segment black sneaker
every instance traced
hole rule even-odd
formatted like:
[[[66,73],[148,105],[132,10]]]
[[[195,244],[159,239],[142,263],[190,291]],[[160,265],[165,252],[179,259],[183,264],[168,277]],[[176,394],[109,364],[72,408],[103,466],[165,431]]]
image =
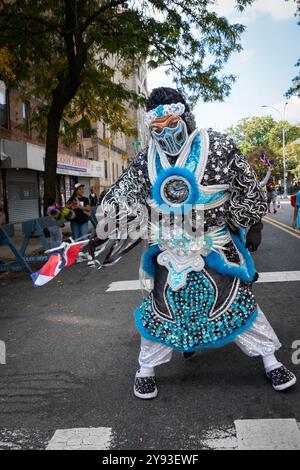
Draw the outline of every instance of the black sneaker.
[[[294,374],[288,370],[285,366],[281,365],[281,366],[274,369],[268,372],[267,371],[267,376],[269,380],[270,380],[273,387],[276,391],[283,391],[291,387],[296,384],[297,380]]]
[[[158,391],[156,383],[156,379],[155,376],[144,377],[140,377],[136,376],[135,378],[134,387],[134,395],[139,398],[142,399],[152,399],[156,397],[157,397]]]

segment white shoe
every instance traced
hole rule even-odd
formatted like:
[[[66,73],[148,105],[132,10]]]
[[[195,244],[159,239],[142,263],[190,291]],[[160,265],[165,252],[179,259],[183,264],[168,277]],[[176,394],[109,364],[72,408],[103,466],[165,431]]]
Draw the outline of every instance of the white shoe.
[[[76,262],[79,263],[86,261],[91,261],[93,260],[92,256],[87,253],[79,253]]]

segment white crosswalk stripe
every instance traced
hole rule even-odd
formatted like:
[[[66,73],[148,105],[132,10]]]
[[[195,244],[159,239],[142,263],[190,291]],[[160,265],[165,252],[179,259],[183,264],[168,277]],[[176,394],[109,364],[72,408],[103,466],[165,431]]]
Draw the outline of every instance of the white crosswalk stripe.
[[[103,427],[97,428],[79,428],[71,429],[57,430],[45,450],[108,450],[110,447],[112,432],[111,428]]]
[[[131,280],[129,281],[122,281],[112,282],[107,289],[106,292],[123,291],[141,290],[140,280]],[[150,286],[150,282],[147,282],[147,286]]]
[[[267,272],[259,273],[259,279],[256,283],[266,283],[291,282],[300,281],[300,271],[288,271],[286,272]],[[125,291],[132,291],[141,289],[140,280],[129,280],[127,281],[120,281],[112,282],[107,288],[106,292]],[[151,286],[151,281],[146,281],[147,286]]]
[[[236,420],[232,426],[219,429],[210,429],[206,431],[202,430],[199,436],[199,450],[211,449],[212,450],[300,450],[300,424],[294,419],[249,419],[245,420]],[[63,429],[57,430],[49,435],[48,440],[42,448],[46,450],[111,450],[114,436],[114,449],[118,450],[117,443],[117,436],[113,434],[113,429],[109,427],[98,427],[96,428],[83,428]],[[11,431],[7,436],[15,436],[16,440],[10,441],[5,438],[5,431],[0,431],[0,450],[34,448],[34,446],[28,444],[30,441],[30,431],[26,434],[24,430]],[[24,447],[24,438],[27,443]],[[34,435],[35,439],[37,434],[35,431]]]
[[[259,283],[286,282],[291,282],[300,281],[300,271],[290,271],[286,272],[271,272],[259,273],[259,278],[257,282]]]
[[[300,450],[300,431],[295,419],[269,419],[267,420],[241,420],[235,421],[235,425],[237,433],[238,449],[241,450]]]

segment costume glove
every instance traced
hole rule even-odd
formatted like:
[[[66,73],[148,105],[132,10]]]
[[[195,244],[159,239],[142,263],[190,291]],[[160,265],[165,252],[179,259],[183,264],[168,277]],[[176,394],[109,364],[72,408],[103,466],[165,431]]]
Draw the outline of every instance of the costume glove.
[[[246,236],[246,248],[248,248],[250,252],[254,252],[257,251],[262,239],[262,234],[263,224],[261,221],[255,224],[256,225],[251,226]]]

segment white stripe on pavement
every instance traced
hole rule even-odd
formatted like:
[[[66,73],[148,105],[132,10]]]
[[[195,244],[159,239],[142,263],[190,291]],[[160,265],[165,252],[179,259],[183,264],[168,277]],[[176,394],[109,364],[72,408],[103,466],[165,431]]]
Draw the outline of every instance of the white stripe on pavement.
[[[139,280],[131,280],[127,281],[124,281],[112,282],[109,286],[106,292],[132,290],[139,290],[141,289],[141,285]],[[148,286],[150,286],[150,281],[146,281]]]
[[[213,429],[208,431],[204,433],[204,438],[201,439],[201,448],[203,447],[210,450],[238,450],[238,445],[236,435],[236,431],[234,427],[229,428],[221,429]]]
[[[285,282],[300,281],[300,271],[290,271],[286,272],[267,272],[259,273],[259,278],[257,282],[260,283],[281,282]]]
[[[106,450],[110,448],[112,432],[111,428],[103,427],[97,428],[75,428],[71,429],[57,430],[47,446],[46,450]]]
[[[259,278],[258,283],[284,282],[300,281],[300,271],[290,271],[286,272],[267,272],[259,273]],[[127,281],[122,281],[112,282],[107,289],[106,292],[123,291],[130,291],[137,290],[141,289],[140,280],[129,280]],[[150,288],[151,284],[151,281],[146,281],[146,283]]]
[[[236,428],[238,447],[239,450],[300,450],[300,431],[295,419],[268,419],[266,420],[238,420],[234,423]]]
[[[251,420],[238,420],[234,422],[234,426],[205,430],[201,430],[201,436],[187,436],[187,442],[190,437],[198,440],[198,449],[201,450],[209,449],[214,450],[300,450],[300,423],[297,423],[295,419],[253,419]],[[106,427],[99,427],[97,428],[78,428],[57,430],[47,445],[46,450],[108,450],[112,448],[112,428]],[[12,449],[17,450],[32,449],[39,432],[28,431],[23,429],[15,431],[0,430],[0,450]],[[114,441],[114,448],[117,449],[117,437],[115,434]],[[41,434],[41,443],[45,437]],[[37,446],[41,449],[46,444]],[[34,440],[31,442],[32,435]]]

